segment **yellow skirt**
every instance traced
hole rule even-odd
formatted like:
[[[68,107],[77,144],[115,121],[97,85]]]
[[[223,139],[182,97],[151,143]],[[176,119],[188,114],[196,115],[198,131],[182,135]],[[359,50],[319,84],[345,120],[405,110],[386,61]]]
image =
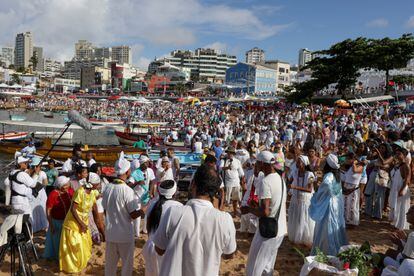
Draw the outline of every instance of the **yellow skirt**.
[[[60,270],[69,273],[79,273],[86,267],[91,256],[92,246],[92,242],[91,235],[89,230],[85,233],[81,233],[77,230],[73,230],[64,226],[63,225],[59,250],[59,258]]]

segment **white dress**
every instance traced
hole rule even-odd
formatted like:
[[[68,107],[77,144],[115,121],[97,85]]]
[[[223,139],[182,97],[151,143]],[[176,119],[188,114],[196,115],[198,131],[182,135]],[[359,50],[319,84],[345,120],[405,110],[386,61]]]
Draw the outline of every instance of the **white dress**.
[[[312,192],[310,193],[291,189],[292,195],[288,211],[288,234],[289,240],[295,243],[300,244],[312,245],[314,232],[315,222],[310,218],[309,213],[310,202],[314,192],[312,186]],[[309,182],[312,178],[316,179],[315,175],[311,172],[306,171],[304,177],[299,177],[297,173],[294,176],[292,185],[301,187],[306,188]]]
[[[357,189],[348,195],[344,195],[345,214],[345,218],[346,224],[355,225],[359,225],[360,217],[359,211],[360,207],[360,189]],[[344,183],[344,187],[347,189],[353,189],[358,188],[362,178],[362,173],[354,173],[352,165],[345,174],[341,176],[341,179]]]
[[[240,232],[244,232],[243,233],[247,232],[253,234],[255,233],[258,225],[258,218],[254,214],[248,213],[249,214],[245,214],[241,215],[240,226]],[[253,173],[247,180],[247,189],[243,197],[241,204],[241,206],[248,206],[248,202],[250,195],[252,187],[256,188],[255,189],[255,193],[257,196],[257,188],[260,184],[263,178],[263,173],[260,173],[256,178]]]
[[[48,222],[46,214],[46,207],[47,195],[45,189],[42,189],[36,198],[32,197],[29,198],[29,202],[32,210],[32,216],[33,220],[32,225],[33,231],[34,233],[44,229],[48,229]],[[33,175],[33,179],[37,184],[38,182],[43,184],[44,179],[47,179],[45,172],[41,171],[39,172],[41,173]]]
[[[404,189],[404,193],[402,196],[398,196],[399,191],[402,186],[404,181],[401,175],[399,168],[393,168],[390,173],[391,177],[391,188],[389,201],[391,210],[389,218],[391,221],[392,225],[401,230],[409,230],[409,223],[407,222],[406,215],[410,206],[410,199],[411,193],[407,186]]]

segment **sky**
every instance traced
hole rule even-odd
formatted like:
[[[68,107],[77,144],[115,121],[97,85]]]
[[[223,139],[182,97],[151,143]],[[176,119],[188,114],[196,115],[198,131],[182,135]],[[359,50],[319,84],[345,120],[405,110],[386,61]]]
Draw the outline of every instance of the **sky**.
[[[145,69],[149,62],[155,58],[167,55],[174,49],[188,49],[193,50],[200,47],[212,47],[223,53],[237,55],[239,61],[244,61],[246,51],[256,46],[265,50],[266,59],[277,59],[287,61],[295,65],[298,61],[298,52],[301,47],[316,50],[326,49],[334,43],[349,38],[363,36],[372,38],[397,37],[405,33],[414,33],[414,0],[408,0],[299,0],[136,0],[0,0],[0,46],[14,46],[14,39],[18,32],[32,31],[34,38],[34,45],[44,47],[44,56],[62,61],[71,59],[74,54],[74,43],[80,39],[86,39],[99,46],[131,45],[133,64]]]

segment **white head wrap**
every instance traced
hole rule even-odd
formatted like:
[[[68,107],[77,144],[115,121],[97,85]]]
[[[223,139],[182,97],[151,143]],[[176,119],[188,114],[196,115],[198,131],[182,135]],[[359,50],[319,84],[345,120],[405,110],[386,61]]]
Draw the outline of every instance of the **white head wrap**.
[[[146,162],[150,160],[147,156],[144,155],[140,155],[139,161],[141,164]]]
[[[66,184],[69,183],[70,179],[71,178],[61,175],[63,176],[59,176],[55,181],[54,185],[59,189]]]
[[[304,165],[305,166],[311,165],[310,164],[310,162],[308,157],[304,155],[300,155],[299,158],[302,162]]]
[[[173,197],[177,190],[177,185],[175,181],[174,182],[174,186],[169,189],[162,188],[161,186],[158,186],[158,190],[159,194],[164,196],[167,199],[171,199]]]
[[[340,167],[339,163],[338,158],[337,156],[333,154],[329,154],[327,158],[326,157],[326,161],[331,168],[335,169],[339,169]]]
[[[131,162],[131,171],[133,171],[140,167],[140,163],[138,159],[133,159]]]
[[[124,154],[123,150],[120,154],[119,158],[115,164],[115,170],[118,176],[124,174],[130,169],[131,165],[129,161],[124,158]]]

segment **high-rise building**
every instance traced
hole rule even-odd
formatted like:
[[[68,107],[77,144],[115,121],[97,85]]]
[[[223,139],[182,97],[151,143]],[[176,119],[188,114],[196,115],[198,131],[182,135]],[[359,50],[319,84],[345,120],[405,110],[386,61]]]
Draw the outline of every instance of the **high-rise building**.
[[[112,48],[110,47],[101,47],[99,48],[95,48],[94,53],[94,58],[100,59],[101,58],[105,58],[111,60],[112,60]]]
[[[298,62],[299,68],[305,66],[308,62],[312,60],[312,52],[306,48],[299,50],[299,58]]]
[[[92,43],[86,40],[80,40],[76,43],[75,44],[75,58],[78,59],[90,59],[94,58],[94,50],[95,48]]]
[[[23,33],[17,34],[15,42],[15,68],[28,68],[30,64],[30,60],[33,55],[33,38],[31,32],[25,32],[27,33]]]
[[[257,48],[259,47],[255,47],[246,52],[246,63],[253,64],[257,64],[261,63],[265,61],[265,54],[264,50]]]
[[[114,61],[120,64],[130,64],[132,63],[132,59],[131,48],[128,46],[116,46],[112,47],[112,61]]]
[[[14,63],[14,48],[12,47],[2,47],[0,54],[0,62],[4,64],[7,67]]]
[[[191,75],[194,81],[194,76],[197,76],[200,81],[203,81],[219,83],[223,83],[226,75],[226,71],[229,67],[234,66],[237,62],[236,56],[229,55],[225,54],[218,54],[214,49],[210,49],[198,48],[194,52],[187,50],[176,50],[171,52],[171,56],[166,58],[168,62],[172,65],[183,68],[189,68],[191,71]]]
[[[36,67],[32,69],[36,70],[34,71],[43,72],[44,70],[44,65],[43,48],[41,47],[35,47],[37,46],[33,47],[33,56],[36,56],[37,62]]]
[[[84,67],[95,67],[93,66],[99,67],[108,68],[108,63],[111,62],[107,59],[103,58],[101,59],[74,59],[71,61],[65,61],[64,64],[63,76],[67,79],[73,79],[80,80],[81,78],[81,69]]]
[[[44,70],[43,75],[46,77],[53,77],[61,73],[63,67],[61,63],[58,61],[47,58],[44,61]]]

